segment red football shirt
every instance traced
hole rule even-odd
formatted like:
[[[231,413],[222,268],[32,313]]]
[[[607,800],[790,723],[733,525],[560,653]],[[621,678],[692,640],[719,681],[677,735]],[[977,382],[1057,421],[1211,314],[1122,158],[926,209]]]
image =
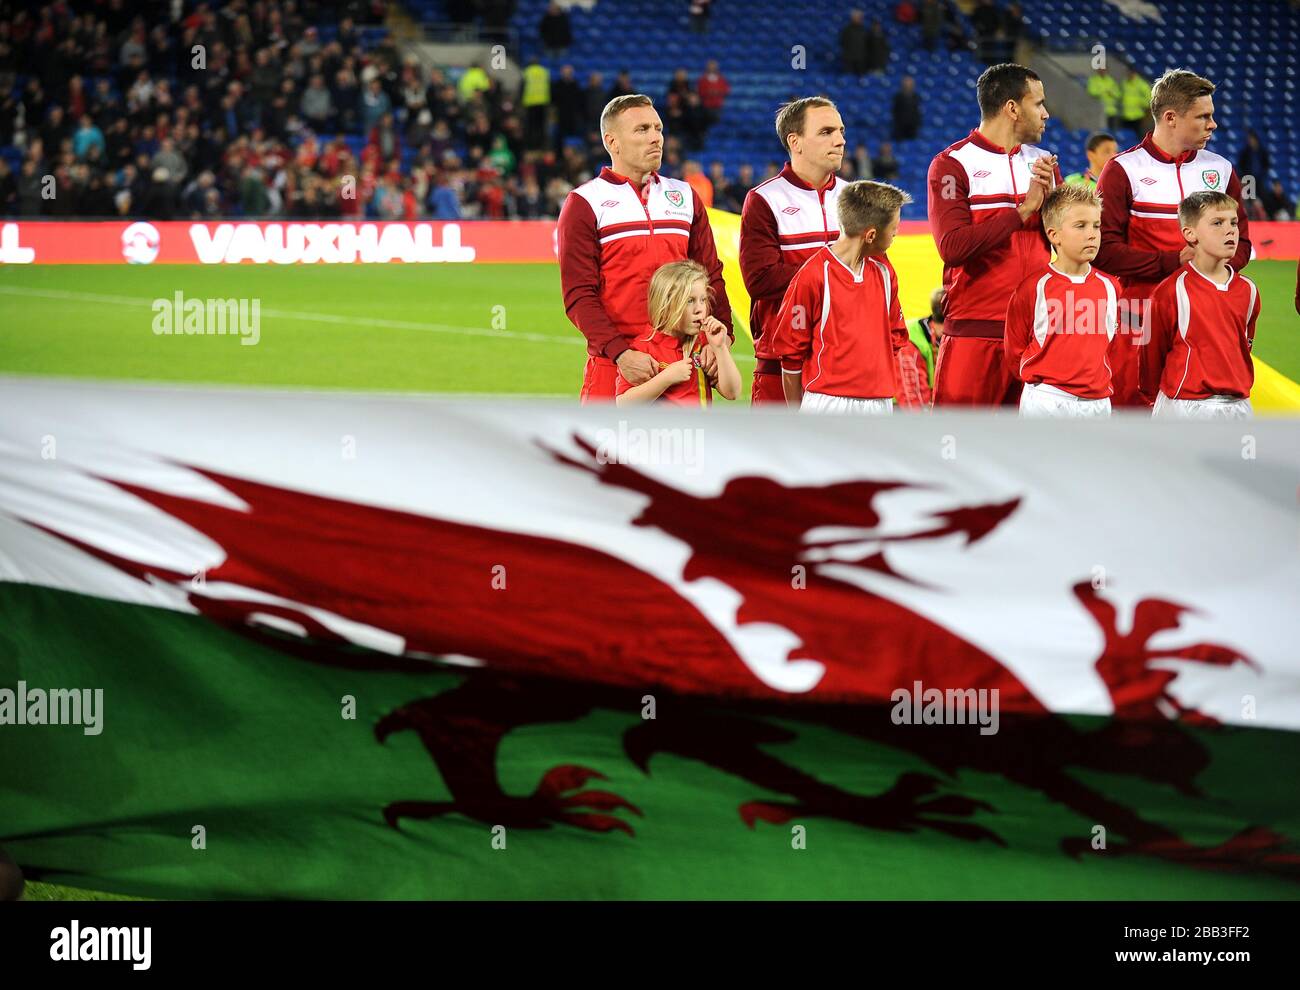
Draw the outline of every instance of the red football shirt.
[[[1160,283],[1152,294],[1149,376],[1170,399],[1205,399],[1217,395],[1249,397],[1254,375],[1251,352],[1260,305],[1258,290],[1251,280],[1230,268],[1228,281],[1222,286],[1200,272],[1189,262]],[[1153,381],[1147,381],[1142,389],[1154,398]]]
[[[701,333],[688,342],[673,335],[652,330],[647,334],[633,341],[634,348],[649,355],[658,362],[660,372],[669,365],[689,356],[695,358],[695,366],[689,379],[670,386],[655,400],[684,405],[712,405],[712,385],[699,365],[699,356],[708,345],[706,337]],[[634,386],[619,372],[615,385],[616,396],[626,392]]]
[[[853,398],[893,398],[898,390],[896,352],[909,342],[899,302],[896,275],[886,256],[863,258],[859,272],[852,271],[828,248],[822,248],[805,263],[787,290],[773,324],[774,335],[768,347],[780,359],[783,373],[802,373],[803,389],[821,394]]]
[[[1004,348],[1010,372],[1027,384],[1048,384],[1082,399],[1108,398],[1113,392],[1107,353],[1117,331],[1119,287],[1116,280],[1092,267],[1082,276],[1069,276],[1049,264],[1043,271],[1030,276],[1014,291],[1007,309]]]

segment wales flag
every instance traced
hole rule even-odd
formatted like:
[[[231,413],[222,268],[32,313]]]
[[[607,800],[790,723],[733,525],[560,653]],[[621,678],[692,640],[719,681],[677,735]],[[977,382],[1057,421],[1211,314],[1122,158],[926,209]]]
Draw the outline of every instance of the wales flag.
[[[967,415],[817,420],[779,413],[595,409],[382,396],[6,381],[0,382],[0,844],[32,879],[158,898],[1294,898],[1300,890],[1300,554],[1296,553],[1300,438],[1293,423],[1040,422]]]

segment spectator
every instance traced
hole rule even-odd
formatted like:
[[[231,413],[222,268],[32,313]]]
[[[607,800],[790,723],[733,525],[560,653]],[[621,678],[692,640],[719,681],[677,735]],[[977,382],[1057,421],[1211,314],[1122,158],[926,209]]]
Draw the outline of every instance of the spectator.
[[[683,104],[692,87],[687,70],[685,67],[680,67],[675,70],[668,87],[665,97],[669,94],[676,93]]]
[[[360,117],[362,130],[367,133],[371,132],[383,117],[391,112],[391,103],[378,78],[372,78],[368,84],[363,94],[360,107]]]
[[[438,170],[435,175],[428,198],[428,205],[432,218],[436,220],[459,220],[462,216],[459,197],[456,192],[451,186],[446,171]]]
[[[1269,152],[1262,142],[1258,134],[1252,127],[1246,131],[1246,140],[1238,156],[1237,163],[1237,173],[1244,183],[1246,176],[1254,177],[1253,187],[1263,186],[1271,171],[1271,162]]]
[[[42,192],[44,187],[43,176],[38,170],[38,163],[29,157],[22,164],[17,183],[17,206],[19,216],[37,216],[41,213],[43,200]]]
[[[504,134],[498,134],[494,137],[491,149],[487,156],[499,175],[511,175],[515,170],[517,159],[508,144]]]
[[[1136,68],[1129,67],[1128,75],[1122,87],[1121,110],[1125,125],[1133,131],[1138,143],[1154,126],[1154,121],[1150,113],[1151,87],[1138,73]]]
[[[0,215],[11,216],[17,212],[18,200],[18,189],[17,180],[8,162],[4,157],[0,155]]]
[[[374,157],[382,161],[388,161],[401,155],[401,143],[396,128],[393,113],[385,113],[368,135],[367,145],[374,150]]]
[[[870,180],[874,178],[874,174],[871,157],[865,144],[858,144],[852,157],[856,180]]]
[[[321,132],[328,130],[332,126],[334,114],[333,100],[329,90],[324,84],[323,75],[313,74],[308,87],[304,90],[299,103],[299,110],[310,126]]]
[[[1296,219],[1291,202],[1287,196],[1281,181],[1275,179],[1259,199],[1266,219],[1278,221],[1290,221]]]
[[[564,57],[573,42],[572,30],[569,15],[557,2],[551,2],[540,22],[539,33],[546,55],[551,58]]]
[[[940,0],[922,0],[919,12],[923,45],[928,52],[933,52],[937,41],[943,33],[944,27],[944,9]]]
[[[103,133],[94,123],[89,114],[81,114],[78,130],[73,137],[73,153],[79,161],[85,161],[92,148],[97,148],[101,157],[106,151],[106,142]]]
[[[699,162],[689,158],[683,165],[683,177],[707,209],[713,207],[714,189],[710,180],[703,172]]]
[[[552,85],[551,90],[552,103],[555,108],[556,128],[556,145],[557,151],[568,136],[580,134],[582,130],[584,99],[582,89],[575,77],[573,66],[567,64],[561,67],[559,76]]]
[[[143,23],[139,23],[131,30],[130,34],[120,47],[118,54],[118,65],[127,70],[138,71],[145,63],[147,54],[146,43],[146,37]]]
[[[61,147],[64,141],[72,136],[72,128],[70,123],[66,118],[63,108],[56,104],[50,108],[46,121],[40,132],[44,146],[53,152],[57,152]]]
[[[506,44],[509,40],[509,22],[514,13],[517,0],[480,0],[479,6],[482,18],[482,36],[489,42]]]
[[[1098,132],[1091,135],[1086,142],[1085,149],[1088,165],[1086,170],[1066,176],[1064,181],[1068,183],[1080,183],[1095,189],[1102,170],[1118,151],[1118,142],[1114,136],[1105,132]]]
[[[665,134],[671,137],[685,137],[687,130],[685,100],[675,92],[669,92],[666,97],[661,115]]]
[[[333,104],[336,109],[335,127],[345,131],[353,131],[357,129],[359,120],[360,92],[359,85],[355,74],[350,67],[345,66],[336,71],[332,100]]]
[[[524,69],[521,98],[521,104],[524,110],[525,124],[525,146],[531,150],[539,150],[546,145],[551,99],[550,72],[534,56]]]
[[[524,177],[518,191],[511,199],[511,212],[514,217],[521,219],[536,219],[544,217],[548,211],[548,205],[546,199],[535,177],[531,174]]]
[[[1089,80],[1087,86],[1088,95],[1099,102],[1104,114],[1107,129],[1117,133],[1121,128],[1120,103],[1122,94],[1119,82],[1109,74],[1105,66],[1099,66]]]
[[[883,73],[886,69],[889,61],[890,51],[888,40],[882,23],[879,19],[875,19],[867,35],[866,44],[866,57],[867,71],[873,73]]]
[[[1013,0],[1002,13],[1001,23],[1002,33],[1010,44],[1006,54],[1008,61],[1015,56],[1015,47],[1025,34],[1023,9],[1020,3]]]
[[[892,143],[884,140],[879,147],[879,153],[872,161],[872,168],[873,176],[877,181],[890,182],[897,178],[900,168],[898,161],[894,156]]]
[[[689,0],[688,7],[691,27],[694,32],[699,33],[707,32],[711,4],[712,0]]]
[[[197,175],[185,188],[181,197],[181,210],[188,218],[198,220],[209,218],[208,210],[209,204],[208,193],[214,189],[215,177],[211,171],[204,170]]]
[[[699,98],[707,125],[711,128],[719,119],[726,99],[730,91],[730,85],[720,71],[717,60],[710,59],[707,63],[705,72],[700,77],[697,85]]]
[[[710,164],[710,180],[713,187],[713,203],[715,208],[739,214],[743,207],[743,196],[737,196],[735,186],[726,175],[724,163],[716,160]]]
[[[165,167],[158,167],[152,171],[152,179],[142,200],[140,212],[148,218],[163,221],[173,220],[175,209],[175,188],[170,174]]]
[[[602,74],[598,72],[591,72],[585,92],[584,120],[600,119],[599,118],[608,100],[604,87]],[[599,135],[597,135],[597,143],[599,143]]]
[[[481,63],[475,61],[463,73],[457,85],[457,91],[459,99],[462,104],[470,102],[474,96],[491,88],[491,82]]]
[[[755,184],[753,165],[746,163],[739,167],[736,180],[733,187],[735,195],[743,205],[744,199]]]
[[[711,123],[709,116],[704,109],[698,93],[693,92],[688,94],[684,109],[683,122],[685,143],[688,149],[697,151],[701,149]]]
[[[992,41],[1003,24],[1003,17],[994,5],[993,0],[976,0],[976,5],[969,18],[976,34],[977,43],[985,45]]]
[[[630,95],[636,92],[633,87],[629,71],[625,69],[617,74],[614,84],[610,88],[605,98],[606,102],[614,99],[620,96]]]
[[[917,137],[922,121],[920,96],[916,91],[914,78],[909,75],[902,78],[899,90],[894,95],[892,108],[893,128],[892,135],[895,140],[910,140]]]
[[[165,172],[169,183],[179,183],[184,180],[188,167],[183,156],[176,151],[175,142],[170,138],[166,138],[161,141],[158,152],[154,155],[150,164],[154,172],[155,183],[159,172]]]
[[[868,56],[867,33],[864,23],[864,15],[862,10],[851,10],[849,22],[841,29],[839,37],[842,65],[845,73],[857,76],[865,75],[868,70]]]

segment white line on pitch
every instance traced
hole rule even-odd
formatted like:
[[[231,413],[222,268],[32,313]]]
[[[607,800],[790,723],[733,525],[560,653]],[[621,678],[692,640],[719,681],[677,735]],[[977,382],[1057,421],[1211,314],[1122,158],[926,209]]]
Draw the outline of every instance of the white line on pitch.
[[[351,326],[367,326],[390,329],[400,329],[448,334],[523,340],[534,342],[584,346],[586,342],[578,335],[555,335],[393,320],[370,317],[353,317],[334,314],[305,312],[290,310],[262,309],[262,315],[274,317]],[[138,306],[152,306],[155,299],[64,290],[53,290],[8,286],[0,286],[0,293],[41,298],[59,299],[80,302]],[[745,354],[736,354],[735,360],[752,362],[755,358]]]

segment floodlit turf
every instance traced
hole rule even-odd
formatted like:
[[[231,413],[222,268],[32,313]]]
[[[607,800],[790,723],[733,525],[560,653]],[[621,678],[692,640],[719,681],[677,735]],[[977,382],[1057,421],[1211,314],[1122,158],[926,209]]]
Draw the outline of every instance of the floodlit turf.
[[[1300,381],[1300,318],[1295,307],[1297,269],[1294,260],[1253,262],[1244,273],[1258,285],[1263,303],[1257,327],[1254,354],[1291,379]]]
[[[439,392],[518,393],[573,398],[578,394],[585,355],[582,337],[565,317],[556,265],[392,266],[158,266],[152,267],[44,266],[0,268],[0,307],[6,315],[0,333],[0,373],[274,386]],[[178,290],[187,298],[243,298],[261,300],[260,341],[253,347],[231,336],[155,336],[152,301],[172,298]],[[736,345],[744,380],[752,366],[752,348],[745,341]]]
[[[114,901],[143,900],[135,897],[88,890],[37,882],[27,882],[22,897],[22,901]]]
[[[8,266],[0,269],[0,373],[273,386],[467,393],[503,393],[576,397],[584,356],[581,337],[564,316],[556,265],[391,265],[335,266]],[[160,336],[152,333],[154,299],[171,299],[178,290],[187,298],[244,298],[261,300],[260,342],[250,347],[231,336]],[[1300,320],[1294,309],[1295,264],[1288,261],[1255,262],[1248,272],[1259,284],[1264,303],[1255,352],[1289,377],[1300,380]],[[742,339],[735,349],[747,389],[752,365],[752,349]]]

